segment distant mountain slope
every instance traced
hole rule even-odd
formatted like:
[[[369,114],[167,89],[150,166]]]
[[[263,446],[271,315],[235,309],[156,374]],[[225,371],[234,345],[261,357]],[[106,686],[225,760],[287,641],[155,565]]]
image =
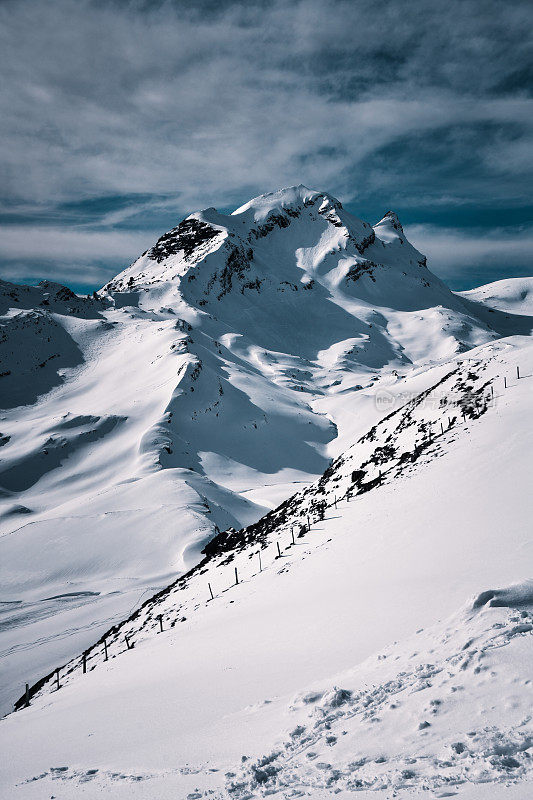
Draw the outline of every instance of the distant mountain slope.
[[[7,674],[4,703],[23,673],[30,681],[92,642],[94,636],[201,559],[201,550],[220,530],[248,526],[323,473],[331,462],[381,417],[376,391],[396,392],[410,374],[417,373],[423,390],[426,370],[476,346],[531,329],[530,317],[491,309],[477,299],[455,295],[427,268],[426,259],[408,242],[396,214],[389,212],[374,227],[348,214],[334,197],[299,186],[255,198],[228,216],[211,208],[189,216],[92,298],[77,298],[68,288],[45,282],[34,288],[0,284],[0,391],[4,410],[0,417],[0,498],[3,652]]]
[[[490,308],[531,317],[533,313],[533,278],[513,278],[497,281],[475,289],[459,293],[464,298],[486,305]]]

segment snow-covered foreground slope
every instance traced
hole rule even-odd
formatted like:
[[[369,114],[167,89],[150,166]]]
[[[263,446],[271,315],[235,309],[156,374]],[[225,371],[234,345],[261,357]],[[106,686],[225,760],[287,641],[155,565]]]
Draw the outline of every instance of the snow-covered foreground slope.
[[[533,625],[531,453],[533,433],[528,422],[533,392],[533,347],[529,338],[514,337],[482,346],[400,382],[388,390],[388,411],[309,488],[248,529],[218,535],[208,546],[205,559],[186,576],[154,598],[87,652],[85,674],[81,655],[60,670],[58,691],[54,674],[32,695],[31,704],[0,723],[4,792],[12,798],[62,797],[217,798],[336,796],[399,797],[527,798],[531,793],[532,698],[531,651]]]

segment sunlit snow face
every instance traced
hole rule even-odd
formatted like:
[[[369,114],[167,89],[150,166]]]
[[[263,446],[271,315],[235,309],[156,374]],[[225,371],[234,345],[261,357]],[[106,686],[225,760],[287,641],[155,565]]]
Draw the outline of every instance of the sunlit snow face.
[[[0,10],[3,73],[0,122],[3,172],[0,218],[5,225],[0,244],[1,274],[16,280],[49,277],[86,289],[101,285],[192,210],[212,205],[229,211],[258,193],[301,182],[341,197],[348,209],[374,222],[391,206],[398,210],[415,244],[428,253],[433,267],[459,287],[526,271],[531,236],[528,203],[531,112],[525,65],[531,25],[529,4],[517,1],[510,9],[486,0],[468,3],[453,0],[444,8],[425,0],[418,0],[408,16],[401,2],[376,3],[304,0],[298,3],[130,3],[22,2],[6,2]],[[448,246],[442,244],[444,227]]]

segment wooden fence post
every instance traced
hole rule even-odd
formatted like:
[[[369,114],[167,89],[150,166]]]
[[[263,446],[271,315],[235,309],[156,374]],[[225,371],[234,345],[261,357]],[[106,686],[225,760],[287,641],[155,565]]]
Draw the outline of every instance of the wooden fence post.
[[[516,367],[517,375],[517,379],[521,379],[520,378],[519,366]]]
[[[159,614],[158,617],[159,622],[160,626],[160,632],[163,632],[163,618],[162,614]]]
[[[29,684],[27,682],[25,685],[25,706],[28,707],[29,707],[30,703]]]
[[[211,598],[210,596],[211,601],[212,600],[214,600],[214,598],[212,590],[210,583],[208,583],[208,586]]]
[[[261,550],[258,551],[259,563],[259,567],[261,573],[262,571],[262,563],[261,554]]]
[[[105,656],[104,661],[107,661],[108,659],[108,652],[107,641],[104,637],[103,645],[104,643],[104,648]]]
[[[56,680],[57,690],[61,689],[60,688],[59,672],[59,668],[56,668]]]
[[[278,540],[276,543],[277,544],[278,558],[281,558],[281,554],[279,542]]]
[[[83,657],[82,655],[83,660],[83,664],[82,668],[83,670],[83,674],[87,673],[86,672],[86,652],[83,652]]]
[[[507,383],[505,375],[504,378],[504,388],[507,388]]]
[[[292,545],[295,545],[294,532],[292,525],[291,528],[291,533],[292,541]]]
[[[310,531],[310,519],[308,514],[307,517],[307,521],[308,527],[308,531]]]
[[[130,645],[129,640],[127,635],[124,636],[126,644],[128,650],[130,649]]]
[[[238,585],[239,583],[238,576],[237,567],[235,567],[235,585]]]

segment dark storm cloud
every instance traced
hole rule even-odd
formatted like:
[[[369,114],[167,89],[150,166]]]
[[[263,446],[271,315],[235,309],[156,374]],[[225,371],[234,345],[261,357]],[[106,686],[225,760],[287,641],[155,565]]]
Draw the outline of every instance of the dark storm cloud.
[[[113,2],[10,0],[0,5],[1,113],[1,179],[0,218],[7,225],[0,243],[5,275],[36,278],[43,269],[76,283],[104,282],[116,269],[117,259],[126,263],[182,215],[207,204],[229,209],[257,193],[299,182],[336,193],[360,215],[371,218],[393,204],[421,226],[426,209],[439,209],[451,236],[465,207],[522,211],[529,201],[532,107],[529,62],[533,16],[529,4],[455,0],[442,5],[431,2],[339,2],[335,0],[259,3]],[[441,241],[437,222],[424,227],[426,250]],[[469,243],[483,240],[473,231]],[[451,240],[464,245],[464,235]]]

